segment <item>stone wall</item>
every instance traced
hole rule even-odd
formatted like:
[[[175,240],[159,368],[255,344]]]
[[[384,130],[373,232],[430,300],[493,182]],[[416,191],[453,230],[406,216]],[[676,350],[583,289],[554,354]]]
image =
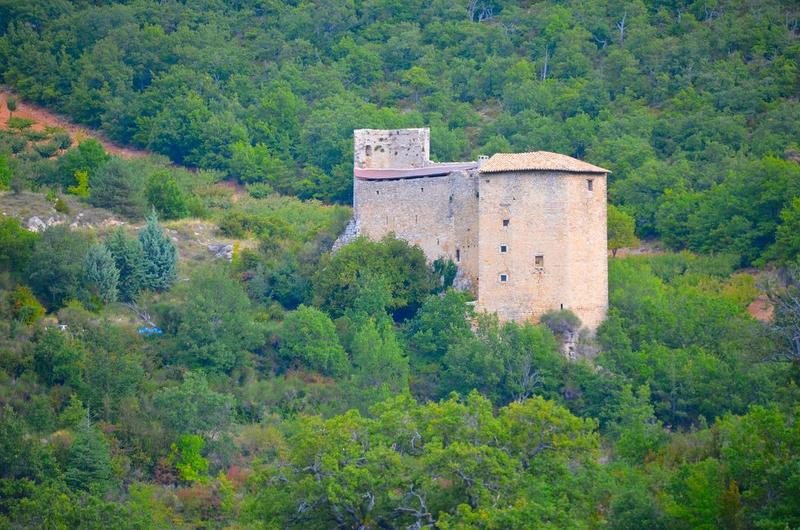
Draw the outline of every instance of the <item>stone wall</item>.
[[[390,233],[414,245],[420,246],[430,261],[443,257],[451,258],[460,268],[459,282],[462,287],[471,287],[477,284],[478,239],[478,216],[477,175],[473,172],[456,172],[443,176],[412,178],[389,180],[354,180],[354,208],[357,233],[376,240]]]
[[[558,172],[509,172],[479,175],[479,220],[478,309],[497,313],[502,320],[535,320],[549,309],[571,309],[588,328],[595,329],[603,319],[607,306],[606,209],[606,175],[588,175]],[[588,190],[587,179],[592,179],[592,191]],[[506,274],[507,281],[501,281],[501,274]],[[537,265],[537,255],[542,262]]]
[[[410,129],[384,130],[374,129],[359,129],[354,131],[354,163],[356,168],[384,169],[391,168],[420,168],[430,164],[430,134],[428,128],[412,128]]]

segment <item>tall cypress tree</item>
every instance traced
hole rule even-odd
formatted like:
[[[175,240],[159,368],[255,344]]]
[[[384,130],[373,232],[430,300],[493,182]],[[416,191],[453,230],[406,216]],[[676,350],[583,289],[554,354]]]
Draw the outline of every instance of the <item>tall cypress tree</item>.
[[[177,250],[174,244],[164,232],[158,221],[155,210],[147,217],[147,225],[139,232],[139,238],[145,257],[145,287],[155,290],[166,290],[176,278],[177,272]]]
[[[90,291],[106,303],[112,302],[117,299],[118,291],[119,273],[114,258],[108,249],[102,244],[98,243],[90,247],[84,259],[84,278]]]
[[[113,258],[119,273],[118,289],[119,297],[122,301],[129,302],[135,301],[138,294],[144,287],[145,281],[145,256],[140,242],[136,239],[128,237],[122,228],[117,228],[107,240],[105,244]]]

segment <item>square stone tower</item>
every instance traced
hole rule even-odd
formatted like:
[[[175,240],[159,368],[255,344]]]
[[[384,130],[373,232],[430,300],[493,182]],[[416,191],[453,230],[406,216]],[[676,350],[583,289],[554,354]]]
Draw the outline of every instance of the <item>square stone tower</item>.
[[[479,228],[478,309],[497,313],[502,320],[536,320],[548,310],[569,309],[580,318],[584,326],[594,330],[604,319],[608,303],[606,192],[607,170],[564,155],[542,151],[516,154],[496,154],[483,164],[479,171]]]

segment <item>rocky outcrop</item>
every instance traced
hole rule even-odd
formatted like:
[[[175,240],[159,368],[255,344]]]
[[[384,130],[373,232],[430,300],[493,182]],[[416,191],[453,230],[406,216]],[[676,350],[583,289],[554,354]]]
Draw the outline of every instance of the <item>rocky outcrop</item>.
[[[232,261],[233,253],[233,245],[224,243],[212,243],[207,245],[208,250],[212,253],[215,258],[223,258],[229,261]]]

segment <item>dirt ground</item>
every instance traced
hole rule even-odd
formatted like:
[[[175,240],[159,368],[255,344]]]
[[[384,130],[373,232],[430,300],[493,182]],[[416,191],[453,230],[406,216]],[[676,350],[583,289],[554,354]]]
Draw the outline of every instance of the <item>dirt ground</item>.
[[[8,97],[13,96],[17,101],[17,109],[12,116],[36,120],[31,129],[40,131],[48,127],[58,127],[67,131],[72,137],[74,142],[79,142],[83,139],[93,138],[99,141],[109,153],[124,158],[132,158],[150,155],[149,151],[117,145],[106,138],[98,131],[82,126],[73,124],[65,117],[59,115],[45,108],[23,100],[3,86],[0,90],[0,129],[4,130],[8,129],[7,123],[10,116],[6,103]]]

